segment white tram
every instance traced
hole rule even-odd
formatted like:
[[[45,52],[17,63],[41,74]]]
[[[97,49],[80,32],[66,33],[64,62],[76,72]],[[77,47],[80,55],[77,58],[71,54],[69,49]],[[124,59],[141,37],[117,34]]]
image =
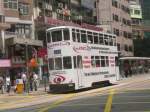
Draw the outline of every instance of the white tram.
[[[50,90],[53,91],[69,91],[76,90],[84,88],[87,88],[92,86],[97,85],[102,82],[112,82],[116,81],[119,77],[119,68],[117,64],[118,54],[118,52],[116,44],[116,36],[112,34],[82,28],[70,26],[58,26],[60,27],[55,27],[47,29],[46,34],[47,32],[47,44],[48,56],[49,70],[50,78],[49,76]]]

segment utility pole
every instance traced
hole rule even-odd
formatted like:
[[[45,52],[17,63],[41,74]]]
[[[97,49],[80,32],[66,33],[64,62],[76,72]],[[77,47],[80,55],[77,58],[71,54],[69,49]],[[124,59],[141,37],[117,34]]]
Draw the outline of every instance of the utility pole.
[[[26,89],[29,94],[29,74],[28,61],[28,44],[29,43],[25,42],[25,48],[26,60],[26,70],[27,74],[26,72],[27,78],[27,85]]]

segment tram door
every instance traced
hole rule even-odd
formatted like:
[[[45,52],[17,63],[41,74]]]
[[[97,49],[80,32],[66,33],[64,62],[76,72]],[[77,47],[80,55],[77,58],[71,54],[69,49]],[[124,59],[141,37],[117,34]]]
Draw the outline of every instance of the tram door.
[[[74,56],[74,66],[76,70],[77,76],[78,80],[77,78],[78,82],[78,87],[79,89],[83,87],[83,67],[82,60],[82,56],[77,55],[79,56]]]

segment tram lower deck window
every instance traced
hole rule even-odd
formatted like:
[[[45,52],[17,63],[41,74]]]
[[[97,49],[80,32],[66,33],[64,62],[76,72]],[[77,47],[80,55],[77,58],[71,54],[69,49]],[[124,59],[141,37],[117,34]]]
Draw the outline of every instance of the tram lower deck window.
[[[63,65],[64,69],[72,69],[72,64],[71,57],[63,57]]]
[[[54,59],[50,58],[49,61],[49,68],[50,70],[54,70]]]
[[[55,70],[61,70],[62,68],[62,58],[55,58]]]

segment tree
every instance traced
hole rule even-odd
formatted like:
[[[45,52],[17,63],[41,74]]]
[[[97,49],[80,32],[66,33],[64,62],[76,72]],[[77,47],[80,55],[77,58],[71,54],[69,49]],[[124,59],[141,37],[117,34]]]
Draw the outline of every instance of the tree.
[[[138,39],[134,40],[134,52],[135,56],[142,57],[150,57],[150,38],[146,38],[142,39]]]

